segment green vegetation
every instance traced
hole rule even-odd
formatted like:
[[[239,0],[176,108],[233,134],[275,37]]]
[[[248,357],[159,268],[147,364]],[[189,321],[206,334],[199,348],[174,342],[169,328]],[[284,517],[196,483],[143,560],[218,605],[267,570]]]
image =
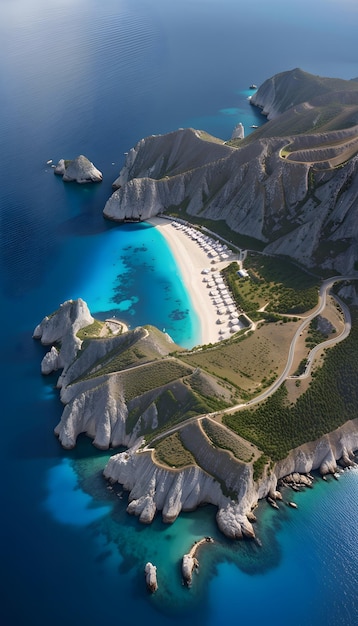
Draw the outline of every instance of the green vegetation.
[[[238,459],[244,462],[251,462],[253,455],[252,447],[249,444],[235,436],[225,428],[216,422],[205,417],[201,422],[204,431],[214,445],[219,448],[230,451]]]
[[[195,464],[195,460],[193,456],[184,446],[181,440],[179,432],[176,432],[154,444],[155,452],[155,456],[159,462],[167,465],[170,467],[180,468],[191,464]]]
[[[256,481],[262,477],[266,466],[269,462],[270,458],[264,454],[257,458],[253,464],[253,477],[254,481]]]
[[[236,263],[232,263],[224,271],[225,278],[238,304],[249,316],[257,319],[262,315],[257,313],[258,309],[267,304],[265,313],[280,314],[299,314],[311,309],[318,304],[318,279],[305,272],[285,258],[276,258],[254,253],[250,253],[246,259],[245,266],[249,273],[249,278],[238,277],[238,268]]]
[[[90,325],[81,329],[77,332],[77,337],[81,340],[83,341],[87,339],[91,339],[100,337],[101,332],[104,326],[104,323],[97,320],[93,320],[95,321]]]
[[[228,244],[241,249],[263,250],[266,245],[266,243],[257,239],[232,231],[224,220],[212,220],[196,216],[192,216],[186,213],[186,207],[189,202],[189,197],[186,203],[183,203],[180,208],[172,206],[165,212],[169,215],[183,219],[194,226],[205,228],[226,240]]]
[[[307,364],[307,358],[303,358],[300,362],[298,366],[293,375],[295,376],[299,376],[303,374],[305,371]]]
[[[216,389],[206,381],[206,375],[197,370],[196,369],[193,373],[186,381],[197,397],[201,399],[204,407],[205,404],[205,410],[202,412],[211,412],[221,410],[232,404],[224,399],[224,394],[219,394],[221,390],[217,382],[216,385]]]
[[[292,323],[286,324],[281,322],[274,324],[263,324],[255,331],[243,331],[230,340],[225,341],[205,350],[199,350],[180,355],[180,359],[195,368],[199,368],[221,380],[221,385],[226,387],[231,394],[231,405],[236,401],[246,401],[258,394],[265,387],[269,386],[275,379],[286,363],[286,352],[289,348],[296,326]]]
[[[282,387],[263,404],[256,409],[247,409],[222,418],[225,424],[247,440],[251,441],[274,461],[284,458],[290,450],[306,442],[315,440],[339,427],[348,420],[356,418],[358,409],[358,388],[356,384],[358,377],[358,362],[356,358],[356,348],[358,340],[358,311],[354,316],[352,331],[347,339],[330,349],[326,354],[324,366],[318,370],[308,390],[300,396],[295,405],[287,405],[286,399],[287,393],[286,388]]]
[[[306,346],[311,349],[317,345],[328,339],[328,335],[325,334],[318,329],[318,321],[315,317],[311,322],[309,326],[307,335],[305,341]]]
[[[153,327],[149,327],[149,338],[142,329],[142,335],[137,332],[128,332],[113,338],[113,348],[100,359],[99,359],[78,379],[75,382],[113,373],[118,372],[141,365],[160,360],[163,358],[163,354],[169,347],[167,343],[163,342],[163,336],[158,330]],[[96,322],[92,325],[82,330],[87,331],[93,328],[93,334],[99,330],[101,322]],[[85,341],[82,347],[82,351],[78,355],[79,358],[83,350],[87,347],[88,343]],[[176,348],[178,355],[182,351],[178,345]],[[84,338],[83,333],[80,338]],[[95,337],[85,337],[91,339]]]
[[[143,396],[134,399],[134,406],[129,405],[129,413],[126,422],[126,432],[130,433],[133,429],[143,414],[150,405],[155,405],[157,415],[158,425],[154,432],[152,429],[151,424],[147,424],[145,420],[141,421],[141,426],[139,434],[145,435],[147,443],[149,442],[160,433],[190,418],[202,415],[212,411],[212,404],[215,403],[215,398],[214,393],[212,398],[206,398],[191,389],[187,378],[180,380],[174,380],[165,386],[150,390],[143,393]],[[226,404],[218,400],[218,408],[223,408]],[[188,377],[190,382],[191,377]]]
[[[134,398],[142,395],[147,392],[157,388],[162,387],[173,381],[177,380],[191,373],[191,369],[178,361],[173,359],[169,359],[147,364],[137,368],[133,368],[126,370],[121,373],[121,377],[123,384],[125,398],[127,402]]]

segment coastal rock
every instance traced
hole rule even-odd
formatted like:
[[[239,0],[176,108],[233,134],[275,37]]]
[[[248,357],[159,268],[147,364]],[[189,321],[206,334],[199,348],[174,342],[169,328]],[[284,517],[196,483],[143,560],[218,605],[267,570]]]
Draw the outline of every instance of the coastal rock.
[[[135,428],[131,433],[126,434],[126,420],[128,416],[128,408],[124,400],[124,395],[120,373],[114,375],[91,379],[71,385],[61,389],[61,400],[66,404],[60,421],[55,428],[55,432],[64,448],[71,449],[75,446],[79,434],[85,433],[93,439],[93,444],[100,449],[106,449],[123,445],[133,445],[138,436]]]
[[[234,129],[231,136],[231,139],[243,139],[245,135],[244,128],[243,124],[241,122],[237,124]]]
[[[186,585],[190,586],[192,581],[192,576],[194,569],[198,568],[199,564],[196,558],[190,554],[184,554],[182,561],[182,573],[183,579]]]
[[[292,450],[286,458],[276,464],[270,476],[265,476],[255,484],[252,478],[252,474],[248,474],[241,482],[240,496],[236,501],[224,495],[218,482],[212,479],[200,467],[193,467],[176,470],[157,466],[153,461],[150,450],[139,450],[138,445],[132,450],[110,457],[104,471],[104,476],[114,482],[118,482],[130,492],[128,510],[137,515],[147,523],[154,517],[156,511],[162,511],[164,521],[173,522],[181,510],[191,510],[204,503],[212,503],[218,507],[216,518],[219,529],[228,537],[233,539],[254,538],[255,534],[251,521],[251,512],[257,501],[267,496],[274,495],[273,502],[279,497],[276,491],[277,481],[285,476],[292,476],[287,479],[309,487],[313,480],[307,475],[311,470],[318,469],[335,471],[336,463],[331,462],[331,458],[352,457],[352,451],[358,449],[358,419],[346,423],[335,431],[314,442],[309,443]]]
[[[287,457],[275,465],[274,472],[277,479],[293,474],[296,472],[301,475],[298,480],[302,481],[305,480],[302,474],[307,474],[313,470],[319,470],[322,475],[336,472],[337,461],[343,457],[353,457],[353,452],[358,449],[358,419],[347,421],[344,425],[338,428],[334,431],[325,435],[316,441],[307,443],[291,451]]]
[[[63,181],[68,182],[75,182],[82,184],[93,182],[101,182],[103,177],[102,173],[100,172],[88,158],[82,155],[80,155],[72,160],[68,160],[60,159],[54,170],[54,173],[63,177]]]
[[[157,576],[157,568],[150,562],[148,562],[145,567],[145,573],[146,583],[148,590],[152,593],[153,593],[158,589]]]
[[[70,300],[60,305],[59,309],[50,316],[46,316],[33,332],[33,338],[40,339],[43,345],[61,344],[61,348],[56,358],[55,352],[51,351],[44,364],[48,373],[67,366],[73,362],[83,342],[77,337],[77,333],[80,329],[92,324],[94,320],[90,314],[87,305],[81,298],[77,300]],[[52,363],[54,369],[50,369]]]
[[[220,530],[227,536],[231,538],[254,537],[255,533],[251,524],[245,514],[245,509],[251,510],[251,506],[257,499],[257,492],[251,482],[246,483],[246,495],[241,502],[235,502],[223,494],[218,482],[197,466],[191,466],[180,470],[176,470],[156,465],[153,461],[151,451],[139,451],[137,445],[132,449],[115,455],[110,458],[104,470],[104,476],[112,482],[119,482],[129,493],[129,502],[127,511],[138,516],[141,522],[149,523],[153,519],[156,511],[162,511],[163,522],[173,523],[181,511],[188,511],[196,509],[200,504],[210,503],[218,506],[217,521]]]
[[[52,346],[51,350],[46,354],[41,363],[41,372],[43,375],[47,375],[53,372],[58,370],[60,368],[59,359],[59,353],[55,346]]]

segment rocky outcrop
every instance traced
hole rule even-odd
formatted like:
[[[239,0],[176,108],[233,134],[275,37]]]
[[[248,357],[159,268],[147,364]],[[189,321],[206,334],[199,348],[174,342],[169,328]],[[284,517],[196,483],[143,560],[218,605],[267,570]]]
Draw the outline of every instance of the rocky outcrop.
[[[145,575],[146,583],[148,590],[152,593],[153,593],[158,589],[157,576],[157,568],[150,562],[148,562],[145,567]]]
[[[289,455],[283,460],[277,463],[274,471],[277,478],[281,478],[290,474],[297,472],[303,474],[307,474],[313,470],[319,470],[322,475],[335,472],[337,468],[337,461],[340,459],[352,459],[354,451],[358,450],[358,419],[349,421],[334,431],[325,435],[317,441],[307,443],[291,451]]]
[[[192,577],[193,571],[199,567],[199,564],[196,558],[190,554],[184,554],[182,561],[182,574],[184,582],[187,586],[191,586],[192,581]]]
[[[120,376],[112,376],[90,379],[61,389],[61,400],[66,404],[60,421],[54,430],[64,448],[71,449],[75,447],[78,435],[84,432],[93,439],[93,444],[100,449],[106,449],[123,445],[133,445],[137,437],[135,431],[129,434],[126,433],[126,420],[128,416],[128,409],[121,392],[121,383]]]
[[[211,138],[208,134],[198,130],[188,128],[179,130],[163,135],[153,135],[139,141],[127,154],[124,166],[112,186],[117,190],[129,181],[135,178],[150,178],[158,180],[168,176],[174,176],[185,173],[189,169],[215,161],[232,152],[233,148],[226,146],[222,140]]]
[[[60,363],[59,352],[55,346],[52,346],[51,350],[46,354],[41,363],[41,372],[43,375],[47,375],[60,369],[61,365]]]
[[[56,166],[54,170],[54,173],[63,177],[63,181],[68,182],[76,182],[80,184],[95,182],[101,182],[103,177],[102,173],[100,172],[88,158],[82,155],[80,155],[72,160],[67,160],[61,159]]]
[[[231,136],[231,139],[243,139],[245,135],[244,128],[243,124],[241,122],[237,124],[234,129]]]
[[[358,419],[346,424],[316,441],[305,444],[291,451],[288,457],[276,464],[271,474],[265,476],[255,484],[251,467],[245,478],[240,484],[240,495],[237,501],[223,494],[220,484],[201,468],[193,466],[177,470],[159,466],[154,462],[150,451],[138,450],[138,445],[124,453],[112,456],[104,471],[104,476],[112,481],[121,483],[129,493],[128,512],[137,515],[142,522],[151,523],[157,510],[162,511],[163,521],[168,522],[174,521],[181,511],[191,510],[204,503],[212,503],[218,507],[217,522],[221,531],[230,538],[252,537],[256,536],[251,523],[251,512],[258,500],[268,496],[274,501],[281,499],[280,494],[276,489],[278,480],[286,475],[307,474],[312,470],[319,469],[322,475],[336,472],[338,459],[344,459],[346,467],[353,463],[353,451],[358,449]],[[299,480],[300,484],[309,486],[311,482],[309,477],[303,475]]]
[[[43,373],[48,374],[61,368],[66,367],[73,362],[83,342],[77,336],[78,331],[94,322],[86,303],[81,299],[76,300],[69,300],[62,304],[57,311],[50,316],[46,316],[42,321],[35,329],[33,334],[33,338],[40,339],[43,345],[61,344],[60,351],[53,347],[47,355],[43,359],[41,367]]]

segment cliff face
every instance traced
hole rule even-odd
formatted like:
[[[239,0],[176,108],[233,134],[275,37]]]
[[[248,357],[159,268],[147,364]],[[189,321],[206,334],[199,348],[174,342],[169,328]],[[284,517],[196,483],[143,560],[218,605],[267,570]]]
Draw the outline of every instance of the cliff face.
[[[252,104],[262,109],[262,113],[270,119],[277,117],[287,110],[303,102],[306,102],[318,97],[323,97],[335,92],[357,91],[358,87],[357,82],[340,79],[315,76],[303,71],[299,68],[280,73],[266,80],[253,95],[250,100]]]
[[[42,362],[42,373],[48,374],[61,368],[65,368],[75,360],[76,355],[82,344],[81,340],[77,336],[78,331],[94,322],[86,303],[83,300],[79,299],[75,301],[71,300],[64,302],[60,307],[53,315],[45,317],[42,321],[35,329],[33,334],[33,338],[40,339],[43,345],[61,344],[61,351],[59,351],[53,346],[50,351],[44,358]]]
[[[309,267],[317,265],[344,273],[352,270],[358,257],[357,243],[358,239],[358,157],[354,156],[340,168],[313,170],[311,162],[282,159],[280,151],[291,142],[293,138],[283,137],[259,140],[240,149],[222,155],[220,159],[188,171],[156,180],[145,171],[142,177],[129,180],[111,196],[104,209],[105,216],[119,221],[129,218],[147,219],[172,207],[185,206],[189,215],[225,220],[232,230],[268,243],[265,252],[288,255]],[[142,160],[150,162],[150,151],[144,140],[139,149],[145,153]]]
[[[297,69],[274,76],[262,85],[252,99],[272,120],[241,141],[237,148],[207,140],[203,133],[189,129],[141,140],[129,153],[124,167],[114,185],[117,189],[105,205],[104,216],[119,221],[127,219],[147,219],[159,213],[174,209],[190,215],[225,221],[234,232],[255,238],[267,244],[266,252],[290,256],[308,267],[321,267],[344,273],[351,272],[358,257],[358,82],[314,77]]]
[[[293,473],[306,473],[319,468],[322,474],[336,472],[336,460],[341,459],[344,465],[352,464],[352,452],[358,449],[358,419],[346,423],[342,427],[314,442],[310,442],[291,451],[288,457],[277,463],[270,475],[266,475],[255,483],[253,478],[251,465],[247,465],[246,473],[238,472],[234,484],[229,472],[225,479],[238,494],[237,502],[224,495],[219,482],[205,472],[202,468],[191,466],[178,471],[155,464],[150,451],[141,451],[134,447],[126,452],[111,457],[104,471],[105,477],[112,481],[121,483],[129,493],[128,512],[137,515],[142,522],[150,523],[157,511],[161,511],[165,522],[173,522],[181,511],[191,510],[204,503],[211,503],[218,507],[217,522],[220,529],[227,537],[237,538],[255,535],[248,517],[258,500],[270,495],[275,498],[278,479]],[[208,464],[213,472],[212,461],[207,457],[206,461],[202,457],[199,462]]]
[[[303,473],[307,473],[313,470],[319,469],[322,475],[335,472],[337,466],[336,461],[341,459],[344,466],[348,465],[354,451],[358,450],[358,419],[346,422],[343,426],[328,434],[317,441],[307,443],[291,451],[288,457],[276,464],[275,470],[275,474],[278,479],[294,472]]]
[[[224,534],[232,538],[240,538],[244,535],[254,536],[253,528],[240,506],[222,493],[220,484],[198,466],[190,466],[182,470],[173,470],[153,463],[150,451],[137,452],[135,447],[127,452],[115,455],[110,459],[104,471],[104,476],[114,482],[120,482],[129,493],[128,513],[137,515],[142,522],[148,523],[152,521],[157,510],[162,512],[163,521],[167,523],[173,522],[182,510],[186,511],[193,510],[202,503],[211,503],[218,507],[217,521],[220,528]]]

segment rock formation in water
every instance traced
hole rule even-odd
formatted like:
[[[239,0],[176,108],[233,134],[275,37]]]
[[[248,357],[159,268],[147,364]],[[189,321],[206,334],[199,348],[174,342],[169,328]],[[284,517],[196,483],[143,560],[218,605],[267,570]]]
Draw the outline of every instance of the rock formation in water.
[[[194,570],[198,568],[199,564],[196,558],[190,554],[184,554],[182,561],[182,574],[184,582],[187,586],[191,586],[192,580],[192,575]]]
[[[76,182],[80,184],[95,182],[101,182],[103,177],[102,174],[87,157],[81,155],[72,160],[67,160],[61,159],[56,166],[54,170],[54,173],[63,177],[63,181],[68,182]]]
[[[358,82],[315,77],[295,70],[266,81],[252,99],[274,118],[234,146],[208,139],[207,135],[192,129],[183,129],[167,135],[143,139],[129,152],[124,166],[114,184],[116,190],[104,207],[104,215],[112,220],[145,219],[173,209],[185,216],[224,220],[233,231],[259,240],[265,244],[264,252],[291,256],[307,267],[320,267],[343,273],[352,272],[358,259]],[[336,104],[332,108],[332,97]]]
[[[145,567],[145,573],[146,583],[148,590],[152,593],[153,593],[158,589],[157,576],[156,572],[157,570],[156,566],[155,566],[150,562],[148,562]]]
[[[65,368],[73,362],[81,346],[82,342],[77,336],[77,332],[81,329],[93,323],[94,320],[89,311],[87,305],[82,299],[65,301],[54,314],[45,317],[42,321],[35,329],[33,335],[34,339],[40,339],[43,345],[51,345],[52,347],[48,354],[44,357],[41,367],[42,373],[48,374],[61,368]],[[53,344],[61,344],[61,349],[59,352]]]

